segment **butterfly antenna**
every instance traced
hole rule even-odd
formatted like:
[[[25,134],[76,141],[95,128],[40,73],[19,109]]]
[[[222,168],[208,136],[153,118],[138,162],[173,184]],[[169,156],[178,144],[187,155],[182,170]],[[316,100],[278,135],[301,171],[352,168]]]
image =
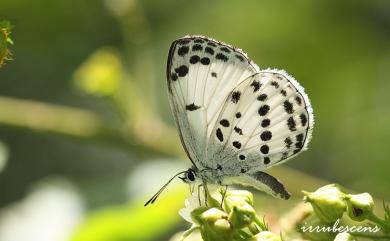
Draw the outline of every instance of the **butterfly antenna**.
[[[179,175],[184,173],[188,171],[182,171],[176,174],[165,184],[143,205],[145,206],[150,205],[148,204],[153,204],[156,200],[158,197],[162,192],[170,183],[171,181]]]

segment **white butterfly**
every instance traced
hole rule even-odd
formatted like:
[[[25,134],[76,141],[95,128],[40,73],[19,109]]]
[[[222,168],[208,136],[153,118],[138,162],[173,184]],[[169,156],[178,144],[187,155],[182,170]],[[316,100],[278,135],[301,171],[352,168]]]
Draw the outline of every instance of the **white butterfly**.
[[[182,144],[193,165],[190,169],[179,173],[175,176],[183,174],[182,180],[190,183],[200,179],[204,186],[209,183],[222,185],[239,184],[250,186],[268,193],[276,197],[287,199],[291,197],[279,180],[261,171],[270,167],[284,162],[306,149],[311,136],[314,122],[311,104],[303,89],[296,80],[283,71],[272,69],[260,70],[258,66],[248,58],[246,54],[240,50],[229,45],[204,36],[186,36],[173,42],[169,51],[167,67],[167,79],[170,103],[179,132]],[[169,182],[145,204],[153,203]]]

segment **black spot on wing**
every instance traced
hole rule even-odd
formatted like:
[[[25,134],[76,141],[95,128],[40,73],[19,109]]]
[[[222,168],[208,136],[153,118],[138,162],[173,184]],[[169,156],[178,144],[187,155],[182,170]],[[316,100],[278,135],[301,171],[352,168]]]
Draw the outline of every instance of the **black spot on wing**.
[[[301,114],[300,116],[301,124],[302,126],[306,126],[307,122],[307,116],[305,114]]]
[[[194,46],[193,44],[192,51],[202,51],[203,49],[203,47],[199,44],[195,44]]]
[[[282,154],[281,161],[286,159],[287,158],[289,153],[287,152],[283,152]]]
[[[235,114],[236,118],[241,118],[241,116],[242,116],[240,112],[238,112]]]
[[[301,133],[301,134],[296,135],[296,140],[299,142],[303,141],[304,137],[304,134]]]
[[[241,143],[238,141],[234,141],[232,144],[235,148],[240,149],[241,147]]]
[[[296,148],[301,149],[303,146],[303,142],[297,142],[295,145]]]
[[[295,98],[296,103],[300,106],[302,103],[302,101],[301,97],[297,96]]]
[[[175,73],[171,73],[171,79],[174,81],[176,81],[178,78],[177,74]]]
[[[263,141],[267,141],[271,140],[272,136],[272,132],[271,132],[267,130],[267,131],[262,132],[260,136],[261,140]]]
[[[180,45],[184,45],[189,43],[192,41],[189,39],[181,39],[176,42]]]
[[[209,47],[206,47],[205,50],[205,52],[211,55],[215,54],[214,53],[214,52],[213,48]]]
[[[229,127],[230,125],[229,121],[226,119],[222,119],[220,122],[221,125],[225,127]]]
[[[261,123],[261,126],[264,128],[269,126],[271,121],[269,120],[271,119],[265,118],[267,119],[263,119]]]
[[[285,96],[286,98],[287,94],[286,90],[281,90],[280,94],[281,93],[284,97]]]
[[[177,76],[183,77],[187,75],[188,71],[189,70],[187,66],[183,65],[175,69],[175,72],[179,75]]]
[[[234,131],[240,135],[243,135],[242,129],[236,126],[235,128],[234,126]]]
[[[190,61],[191,64],[195,64],[199,62],[200,61],[200,57],[196,55],[192,55],[194,56],[191,56]]]
[[[264,161],[263,159],[264,164],[266,164],[266,165],[270,163],[271,161],[269,157],[264,157]]]
[[[178,54],[179,56],[183,56],[189,52],[189,47],[187,46],[183,46],[178,49]]]
[[[290,101],[286,100],[285,102],[284,100],[284,105],[283,103],[285,111],[289,114],[292,114],[294,112],[293,105]]]
[[[210,63],[210,59],[206,57],[204,57],[200,60],[201,64],[205,65],[209,65]]]
[[[284,143],[285,143],[287,148],[290,148],[293,143],[291,139],[292,138],[287,137],[284,141]]]
[[[269,112],[270,108],[268,105],[264,105],[260,107],[258,111],[258,113],[260,116],[264,116]]]
[[[207,43],[207,45],[214,47],[218,46],[216,44],[216,43],[210,41],[210,42]]]
[[[192,111],[196,110],[200,108],[200,106],[197,106],[193,103],[189,105],[186,105],[186,110],[191,111]]]
[[[268,96],[266,95],[268,94],[262,93],[264,94],[260,94],[257,98],[257,100],[262,101],[266,100]]]
[[[228,57],[222,53],[218,53],[216,56],[217,61],[218,60],[221,60],[225,62],[229,61],[228,60]]]
[[[237,91],[236,91],[234,92],[233,92],[231,97],[231,101],[236,104],[236,102],[237,104],[241,96],[241,92]]]
[[[230,53],[231,51],[229,48],[225,47],[221,47],[220,50],[227,53]]]
[[[194,42],[197,43],[204,43],[204,40],[202,39],[195,39]]]
[[[216,136],[220,142],[223,142],[223,136],[222,132],[220,128],[219,127],[216,131]]]
[[[262,145],[260,148],[261,153],[266,154],[268,154],[269,150],[269,146],[267,145]]]
[[[240,55],[236,54],[235,56],[239,61],[244,62],[244,58]]]
[[[296,123],[293,117],[289,117],[287,121],[287,125],[290,131],[296,131]]]
[[[217,78],[217,73],[216,72],[212,72],[211,75],[213,77]]]
[[[256,92],[260,89],[261,85],[259,81],[253,81],[250,86],[253,87],[253,92]]]
[[[295,145],[296,148],[302,148],[303,146],[303,142],[304,136],[301,132],[301,134],[296,135],[296,141],[297,141]]]
[[[280,80],[283,80],[283,78],[275,73],[273,74],[277,76],[275,77]]]
[[[279,86],[278,82],[274,81],[272,81],[271,84],[273,86],[276,88],[279,88]]]

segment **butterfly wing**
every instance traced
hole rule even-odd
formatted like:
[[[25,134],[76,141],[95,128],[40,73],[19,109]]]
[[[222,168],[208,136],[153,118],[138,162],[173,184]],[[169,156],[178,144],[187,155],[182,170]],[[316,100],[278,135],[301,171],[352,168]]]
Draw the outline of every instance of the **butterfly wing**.
[[[247,57],[242,51],[224,43],[208,38],[201,36],[187,36],[173,42],[169,52],[167,67],[167,77],[169,96],[172,111],[179,130],[181,140],[188,156],[192,161],[195,166],[202,167],[209,136],[216,122],[226,98],[232,90],[242,81],[254,73],[258,72],[258,67],[251,61]]]
[[[207,160],[214,160],[225,169],[226,176],[238,176],[244,173],[253,173],[281,163],[305,150],[310,139],[314,120],[310,102],[302,87],[293,78],[283,71],[267,69],[251,76],[239,84],[230,94],[224,105],[211,134],[207,152]]]
[[[285,188],[283,184],[279,180],[272,176],[266,173],[259,171],[256,172],[243,174],[235,177],[226,177],[223,181],[223,185],[236,184],[240,184],[246,186],[250,186],[267,193],[275,197],[285,199],[289,199],[291,195]]]

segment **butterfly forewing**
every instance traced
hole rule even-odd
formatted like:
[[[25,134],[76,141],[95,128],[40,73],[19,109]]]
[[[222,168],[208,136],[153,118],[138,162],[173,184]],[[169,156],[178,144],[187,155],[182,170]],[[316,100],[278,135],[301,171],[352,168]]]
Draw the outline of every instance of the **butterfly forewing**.
[[[241,82],[258,71],[258,67],[252,62],[247,57],[241,50],[233,48],[229,45],[201,36],[187,36],[173,42],[170,49],[167,67],[167,73],[169,96],[175,119],[178,126],[182,142],[189,158],[193,161],[195,165],[200,164],[205,160],[208,139],[213,129],[226,99],[230,92]]]
[[[208,146],[208,160],[215,160],[226,169],[230,171],[229,175],[237,175],[241,172],[252,172],[261,170],[282,162],[304,150],[310,138],[313,124],[313,117],[310,103],[303,89],[293,78],[282,71],[274,70],[265,70],[247,78],[231,91],[221,111],[211,134]]]

